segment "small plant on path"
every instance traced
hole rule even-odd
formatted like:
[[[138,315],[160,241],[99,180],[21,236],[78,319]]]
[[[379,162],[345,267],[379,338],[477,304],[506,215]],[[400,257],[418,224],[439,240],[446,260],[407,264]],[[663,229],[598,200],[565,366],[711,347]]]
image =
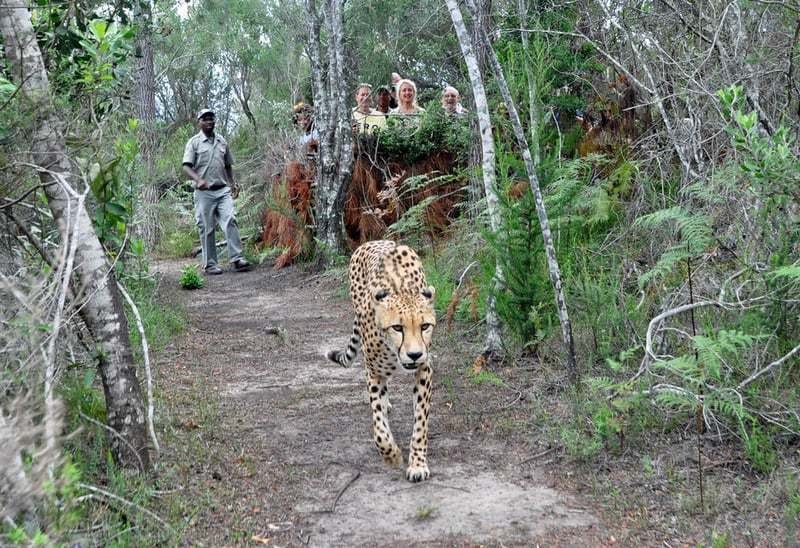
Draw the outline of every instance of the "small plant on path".
[[[189,290],[200,289],[204,287],[205,281],[195,265],[188,265],[181,270],[180,284],[181,288]]]

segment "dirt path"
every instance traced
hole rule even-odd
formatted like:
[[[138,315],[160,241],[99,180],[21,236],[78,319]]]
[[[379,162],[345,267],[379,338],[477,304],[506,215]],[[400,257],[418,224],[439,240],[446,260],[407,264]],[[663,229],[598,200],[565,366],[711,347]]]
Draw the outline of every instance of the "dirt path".
[[[324,350],[345,345],[350,331],[351,313],[339,279],[309,275],[292,268],[276,272],[264,265],[249,272],[210,277],[204,290],[182,292],[177,283],[182,262],[163,262],[156,265],[164,297],[188,308],[189,330],[156,359],[158,385],[167,407],[158,419],[163,428],[163,488],[175,492],[173,502],[165,501],[165,512],[183,512],[187,545],[364,546],[596,546],[605,544],[609,533],[583,502],[549,488],[556,482],[537,471],[535,460],[524,462],[541,449],[519,425],[531,420],[531,408],[521,392],[465,380],[465,372],[477,347],[467,334],[435,333],[434,381],[429,458],[432,479],[417,485],[406,482],[402,470],[385,467],[371,443],[369,409],[365,402],[365,384],[360,363],[346,370],[325,361]],[[393,431],[401,447],[407,447],[412,419],[411,376],[400,376],[390,383]]]

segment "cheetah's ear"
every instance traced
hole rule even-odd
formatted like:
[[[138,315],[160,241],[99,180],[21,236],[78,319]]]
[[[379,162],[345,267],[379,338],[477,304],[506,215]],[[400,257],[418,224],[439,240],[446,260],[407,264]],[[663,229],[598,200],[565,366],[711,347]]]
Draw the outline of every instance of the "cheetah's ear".
[[[376,301],[381,302],[387,298],[389,294],[389,290],[384,288],[383,288],[376,290],[373,294],[373,295]]]
[[[432,300],[435,294],[435,289],[432,285],[427,287],[422,287],[420,290],[421,295],[427,299]]]

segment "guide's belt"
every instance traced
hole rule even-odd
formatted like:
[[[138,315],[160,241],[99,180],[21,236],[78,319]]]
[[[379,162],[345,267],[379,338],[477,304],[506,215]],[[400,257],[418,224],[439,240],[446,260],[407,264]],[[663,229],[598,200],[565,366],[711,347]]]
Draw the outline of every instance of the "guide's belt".
[[[197,189],[200,190],[218,190],[223,188],[227,186],[226,184],[216,184],[204,189]]]

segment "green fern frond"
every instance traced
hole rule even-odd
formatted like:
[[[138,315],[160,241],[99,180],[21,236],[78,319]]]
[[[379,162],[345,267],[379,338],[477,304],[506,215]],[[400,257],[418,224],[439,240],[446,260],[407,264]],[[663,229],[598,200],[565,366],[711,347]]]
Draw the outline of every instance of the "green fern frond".
[[[741,423],[749,414],[738,398],[735,393],[728,391],[716,391],[705,399],[705,405],[715,413],[723,415],[728,418],[732,418]]]
[[[436,174],[439,172],[430,172],[411,176],[402,181],[400,196],[402,196],[425,188],[432,189],[452,183],[458,177],[454,174]]]
[[[785,279],[790,282],[800,282],[800,263],[796,263],[794,264],[780,267],[767,273],[767,277],[774,279]]]
[[[698,362],[693,355],[682,355],[669,360],[657,363],[653,365],[654,369],[659,370],[676,375],[683,385],[695,391],[704,386],[706,377],[703,369],[698,366]]]
[[[693,395],[682,392],[663,391],[658,393],[655,398],[656,402],[670,408],[682,411],[691,411],[695,408],[697,401]]]
[[[588,212],[588,217],[587,222],[590,224],[600,224],[606,222],[611,218],[613,205],[611,198],[605,188],[601,186],[588,189],[587,196],[587,204],[590,208]]]
[[[688,217],[688,215],[684,209],[680,206],[676,206],[660,210],[644,215],[636,219],[633,226],[639,226],[647,228],[656,228],[671,222]]]
[[[400,219],[388,227],[387,234],[392,235],[398,235],[418,231],[420,227],[424,225],[424,218],[427,207],[439,197],[434,195],[425,198],[407,210]]]
[[[661,278],[672,272],[677,264],[704,251],[714,242],[710,219],[704,214],[692,214],[680,206],[674,206],[645,215],[637,219],[633,225],[649,228],[656,228],[666,225],[673,225],[678,233],[679,243],[669,248],[665,251],[651,270],[639,277],[639,286],[643,287],[656,278]]]
[[[764,336],[757,334],[749,334],[739,330],[720,330],[710,337],[698,336],[693,337],[693,344],[698,353],[699,361],[706,369],[708,376],[716,380],[720,380],[722,373],[721,369],[723,356],[735,357],[744,349],[751,347]]]
[[[607,377],[593,377],[586,380],[587,384],[593,389],[599,391],[606,392],[610,392],[616,390],[620,386],[619,382]]]
[[[644,288],[652,280],[665,277],[674,270],[676,265],[686,260],[690,255],[684,245],[679,245],[669,249],[663,253],[657,262],[651,269],[640,276],[638,281],[640,288]]]

